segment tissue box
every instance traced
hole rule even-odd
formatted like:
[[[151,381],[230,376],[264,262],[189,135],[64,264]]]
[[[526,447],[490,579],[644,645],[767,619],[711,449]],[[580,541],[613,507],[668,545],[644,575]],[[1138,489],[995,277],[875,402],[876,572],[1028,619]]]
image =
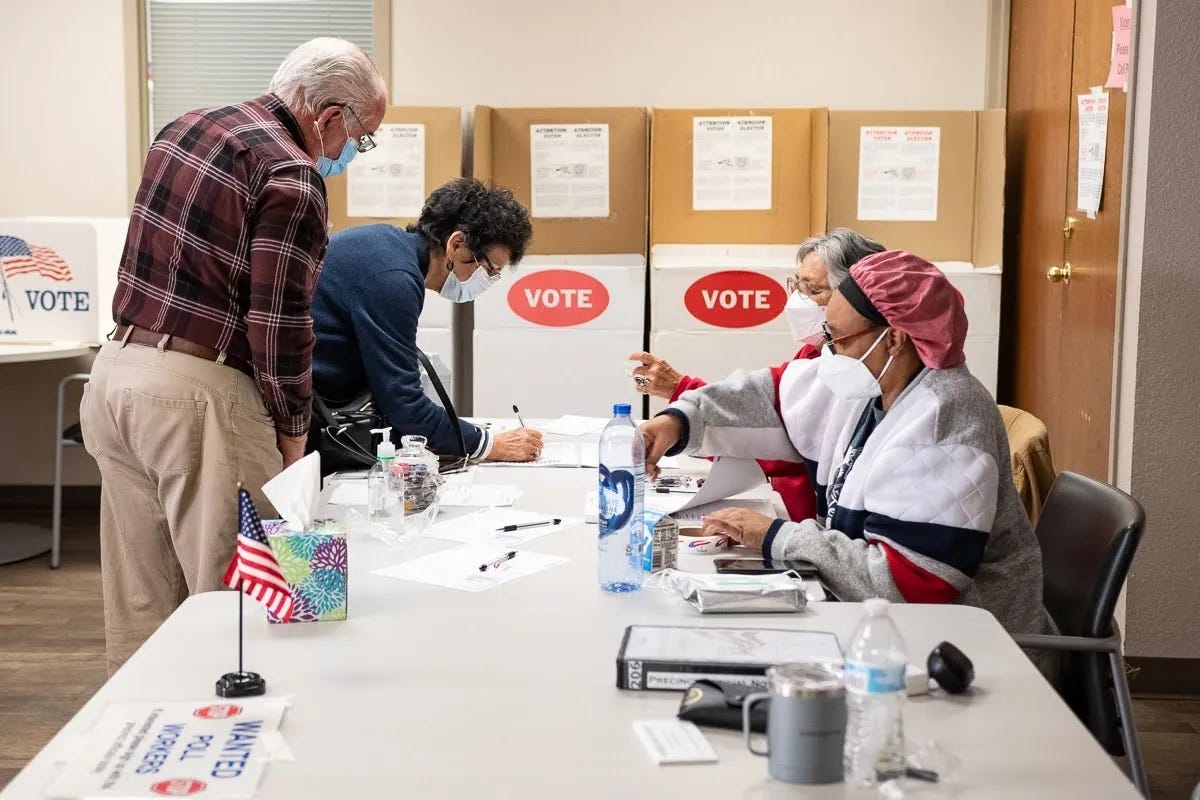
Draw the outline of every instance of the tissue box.
[[[264,522],[264,528],[283,575],[292,591],[294,603],[291,622],[339,621],[347,619],[348,575],[348,551],[346,533],[340,524],[332,520],[316,520],[310,530],[299,532],[287,529],[282,521]],[[281,623],[280,619],[268,611],[269,623]]]

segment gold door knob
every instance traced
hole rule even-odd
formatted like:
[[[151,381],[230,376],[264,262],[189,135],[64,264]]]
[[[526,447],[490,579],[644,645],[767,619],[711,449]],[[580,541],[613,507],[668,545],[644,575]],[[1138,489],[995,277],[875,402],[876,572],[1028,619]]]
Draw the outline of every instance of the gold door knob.
[[[1053,283],[1063,282],[1061,283],[1069,284],[1071,276],[1071,265],[1068,263],[1061,267],[1054,265],[1049,267],[1046,274],[1047,279]]]

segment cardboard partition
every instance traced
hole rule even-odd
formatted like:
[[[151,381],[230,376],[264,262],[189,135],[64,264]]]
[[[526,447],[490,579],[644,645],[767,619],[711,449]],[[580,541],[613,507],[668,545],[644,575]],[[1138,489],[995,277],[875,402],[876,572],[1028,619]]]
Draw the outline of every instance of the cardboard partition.
[[[642,349],[642,329],[633,330],[563,329],[533,329],[475,330],[473,340],[473,416],[512,417],[512,404],[519,405],[523,417],[555,418],[565,413],[610,418],[613,403],[626,402],[640,410],[642,395],[635,392],[632,379],[624,373],[628,354]]]
[[[462,110],[456,107],[416,107],[388,106],[380,130],[376,137],[377,149],[357,155],[346,173],[326,180],[329,218],[335,232],[356,225],[386,222],[402,227],[410,223],[419,212],[418,196],[421,202],[434,190],[450,180],[462,175],[463,151]],[[415,210],[410,216],[368,215],[350,216],[348,201],[349,182],[364,180],[374,183],[369,188],[374,192],[398,191],[395,200],[402,200],[402,205]],[[406,138],[415,132],[407,126],[420,126],[420,134],[423,138],[423,177],[411,172],[415,157],[412,140],[391,139],[389,132],[393,130]],[[405,130],[392,129],[388,126],[406,126]]]
[[[968,262],[978,268],[1001,265],[1003,244],[1003,200],[1005,165],[1005,111],[983,111],[830,111],[828,130],[828,228],[847,227],[879,241],[890,249],[906,249],[935,262]],[[922,145],[929,142],[929,134],[935,135],[938,156],[936,174],[920,162]],[[881,198],[886,209],[871,204],[864,215],[863,206]],[[936,186],[936,198],[922,191]],[[864,155],[863,141],[872,149]],[[894,192],[890,202],[885,195]]]
[[[643,256],[630,254],[621,256],[530,256],[523,261],[516,271],[475,302],[474,326],[476,330],[518,329],[523,330],[541,330],[551,334],[557,330],[591,329],[641,331],[644,325],[645,260]]]
[[[510,188],[520,202],[532,211],[534,232],[529,254],[581,253],[608,254],[646,253],[648,194],[649,124],[645,108],[497,108],[479,106],[475,107],[473,176]],[[565,173],[564,187],[574,179],[591,177],[596,193],[593,202],[563,211],[540,207],[543,195],[534,196],[535,173],[540,166]],[[597,137],[607,136],[608,151],[574,157],[568,146],[559,164],[533,164],[531,149],[536,125],[538,148],[544,147],[553,127],[561,127],[565,135],[573,136],[580,126],[588,126]],[[539,173],[539,186],[545,186],[545,176]]]
[[[707,382],[719,382],[737,370],[751,371],[778,365],[792,358],[799,349],[786,327],[782,330],[766,330],[743,332],[710,330],[698,331],[664,331],[651,333],[650,352],[666,361],[684,375],[701,378]],[[650,412],[654,414],[666,407],[667,401],[651,397]]]
[[[80,342],[99,343],[105,341],[113,326],[112,307],[120,261],[128,229],[129,217],[38,217],[0,219],[0,237],[5,237],[5,268],[0,278],[0,342],[23,343]]]
[[[788,331],[782,314],[786,298],[786,279],[795,273],[795,256],[798,245],[755,246],[657,245],[652,249],[651,288],[651,332],[671,330]]]
[[[704,244],[789,244],[826,230],[827,109],[657,109],[653,110],[651,146],[651,244],[697,243]],[[719,124],[733,118],[756,118],[769,117],[771,145],[769,207],[752,196],[717,198],[703,206],[742,205],[754,208],[696,208],[697,186],[694,166],[702,156],[697,150],[694,132],[707,121]],[[716,164],[701,180],[706,184],[711,176],[731,175],[746,164],[745,157],[731,153],[728,158],[717,157]]]

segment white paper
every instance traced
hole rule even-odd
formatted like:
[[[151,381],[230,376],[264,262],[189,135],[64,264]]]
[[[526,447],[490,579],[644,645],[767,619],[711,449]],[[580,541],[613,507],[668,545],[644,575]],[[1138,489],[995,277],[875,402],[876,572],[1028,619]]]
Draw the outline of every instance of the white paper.
[[[1078,125],[1079,133],[1077,191],[1077,207],[1091,218],[1098,212],[1103,188],[1109,108],[1109,94],[1105,92],[1095,92],[1078,95]]]
[[[609,127],[607,123],[590,124],[530,125],[530,155],[532,196],[531,211],[532,217],[569,218],[608,217],[610,213],[609,182]]]
[[[521,550],[514,557],[486,570],[481,570],[480,566],[495,564],[513,550],[494,544],[454,548],[374,571],[373,574],[472,592],[483,591],[508,582],[535,574],[568,561],[565,557],[553,556]]]
[[[843,657],[837,637],[830,632],[780,629],[663,626],[633,625],[621,655],[627,661],[695,661],[719,664],[775,664],[801,661],[809,659],[828,662],[841,662]]]
[[[266,762],[278,757],[278,747],[271,744],[272,735],[278,731],[287,700],[250,698],[222,701],[115,703],[108,706],[98,721],[72,751],[46,793],[55,798],[95,798],[100,797],[145,798],[192,795],[223,800],[247,800],[254,796]]]
[[[351,481],[343,481],[336,484],[330,496],[329,503],[333,505],[352,506],[365,506],[369,504],[368,493],[368,483],[364,480],[355,480]]]
[[[610,422],[609,418],[592,417],[572,415],[564,415],[558,419],[548,422],[541,427],[542,433],[570,436],[581,436],[600,432]]]
[[[761,468],[755,460],[738,458],[717,457],[703,485],[694,493],[676,493],[660,494],[652,491],[654,510],[669,514],[678,521],[677,512],[722,501],[765,484],[766,478]]]
[[[561,523],[535,526],[513,531],[497,530],[509,525],[549,522],[556,518],[546,514],[511,508],[488,508],[477,512],[438,522],[425,531],[425,535],[434,538],[477,545],[492,544],[499,546],[511,546],[525,543],[546,535],[580,524],[579,518],[561,518]]]
[[[585,498],[584,505],[584,521],[587,523],[598,523],[599,511],[599,491],[588,491]]]
[[[566,468],[595,467],[599,464],[598,453],[598,444],[593,442],[550,442],[544,444],[541,456],[536,460],[525,462],[483,462],[480,467],[543,467]]]
[[[440,503],[442,508],[467,507],[489,507],[510,506],[523,493],[517,485],[477,484],[459,484],[445,487]]]
[[[773,121],[771,117],[754,116],[750,117],[693,117],[692,202],[693,210],[770,210],[772,206],[772,165]]]
[[[857,218],[861,220],[884,221],[937,221],[940,145],[940,127],[862,126],[860,130],[860,150]]]
[[[425,126],[421,124],[383,124],[374,136],[377,146],[372,150],[358,155],[347,168],[347,216],[352,217],[414,218],[418,216],[426,198],[425,183]]]
[[[634,721],[633,725],[636,735],[649,756],[658,765],[714,763],[718,761],[717,754],[698,727],[693,722],[674,719]]]
[[[507,418],[469,417],[460,418],[476,427],[485,428],[494,434],[500,432],[518,429],[518,424],[515,419]]]
[[[316,519],[320,504],[321,491],[320,456],[316,451],[296,461],[262,486],[263,493],[286,523],[288,528],[294,531],[309,530],[312,522]]]
[[[682,510],[667,512],[681,527],[696,527],[702,525],[703,517],[724,508],[735,507],[745,508],[772,517],[776,517],[777,513],[772,502],[766,499],[754,498],[745,499],[728,499],[697,506],[692,506]]]

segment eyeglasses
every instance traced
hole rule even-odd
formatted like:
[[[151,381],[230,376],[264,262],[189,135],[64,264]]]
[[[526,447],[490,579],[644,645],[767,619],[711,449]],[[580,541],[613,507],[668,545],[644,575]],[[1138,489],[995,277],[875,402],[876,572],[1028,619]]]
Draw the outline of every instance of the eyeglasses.
[[[788,276],[786,283],[787,290],[789,294],[799,291],[800,293],[810,297],[818,296],[826,294],[830,292],[830,287],[826,286],[818,286],[807,281],[793,276]]]
[[[375,148],[377,144],[350,106],[344,104],[339,107],[349,114],[353,121],[359,129],[364,132],[360,135],[352,138],[356,138],[356,148],[358,153],[365,153]]]
[[[501,275],[503,268],[494,267],[486,256],[483,258],[482,263],[477,256],[472,255],[473,258],[477,267],[483,269],[489,278],[495,279]]]
[[[828,346],[831,352],[836,352],[835,345],[874,331],[880,330],[883,326],[872,326],[865,329],[834,338],[829,328],[827,322],[822,322],[821,326],[823,339],[826,346]]]

